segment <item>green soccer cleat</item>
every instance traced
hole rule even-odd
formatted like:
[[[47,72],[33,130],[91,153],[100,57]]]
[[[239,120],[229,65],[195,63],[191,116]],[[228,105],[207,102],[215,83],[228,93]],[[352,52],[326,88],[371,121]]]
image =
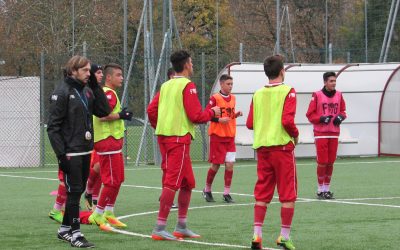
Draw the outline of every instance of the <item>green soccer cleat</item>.
[[[281,235],[280,235],[276,241],[276,242],[278,246],[282,246],[285,250],[295,250],[295,247],[293,242],[290,238],[288,239],[284,239],[286,238]]]
[[[259,236],[255,234],[254,233],[253,238],[251,244],[251,249],[262,249],[262,238]]]
[[[127,225],[118,220],[115,216],[113,212],[109,211],[105,211],[103,217],[107,220],[110,225],[115,227],[122,228],[126,228],[127,226]]]
[[[88,219],[89,223],[97,225],[102,230],[108,232],[112,231],[113,229],[108,222],[106,218],[102,215],[96,212],[93,212],[89,217]]]
[[[63,212],[54,208],[49,212],[49,214],[48,215],[50,219],[51,219],[61,224],[63,220]]]

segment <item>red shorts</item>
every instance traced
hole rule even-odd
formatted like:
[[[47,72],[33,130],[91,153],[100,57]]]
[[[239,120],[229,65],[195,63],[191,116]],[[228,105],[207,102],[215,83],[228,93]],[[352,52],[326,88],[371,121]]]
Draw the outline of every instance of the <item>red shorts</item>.
[[[61,183],[64,183],[64,175],[63,170],[62,172],[59,168],[58,173],[58,178]]]
[[[120,153],[103,155],[99,155],[100,165],[100,170],[101,180],[104,185],[108,185],[114,187],[120,187],[120,186],[124,181],[124,165],[123,156],[122,152]]]
[[[93,167],[96,163],[99,163],[99,157],[96,151],[94,149],[91,155],[91,159],[90,166],[92,169]]]
[[[257,172],[258,178],[254,190],[255,200],[268,203],[272,200],[275,188],[276,185],[280,202],[292,202],[296,201],[297,195],[297,178],[294,151],[290,150],[286,151],[282,150],[272,151],[267,150],[263,147],[258,149],[257,150]]]
[[[223,164],[226,162],[235,162],[235,157],[236,149],[234,139],[231,140],[226,142],[216,141],[210,140],[209,158],[208,161],[213,164]]]
[[[337,154],[338,142],[338,138],[316,138],[315,141],[317,156],[317,163],[320,164],[332,164],[335,162]]]
[[[162,168],[163,172],[162,181],[163,187],[167,187],[171,189],[176,190],[183,188],[191,189],[195,188],[195,180],[191,163],[190,154],[190,144],[174,143],[159,143],[160,151],[162,158]]]

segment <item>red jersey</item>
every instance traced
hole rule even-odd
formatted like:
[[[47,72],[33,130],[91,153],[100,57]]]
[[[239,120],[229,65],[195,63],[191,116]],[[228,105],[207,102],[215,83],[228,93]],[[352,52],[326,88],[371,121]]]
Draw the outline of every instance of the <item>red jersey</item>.
[[[186,113],[190,121],[197,124],[209,122],[214,115],[214,112],[209,109],[203,110],[198,98],[195,83],[191,82],[186,85],[183,91],[183,105]],[[155,129],[157,125],[158,110],[158,106],[160,93],[158,92],[150,103],[147,109],[147,112],[150,124]],[[163,143],[173,142],[174,143],[179,143],[190,144],[192,138],[189,133],[183,136],[159,136],[159,141]]]
[[[282,124],[287,133],[294,138],[296,138],[300,135],[294,121],[296,110],[296,91],[292,88],[289,92],[285,99],[282,115]],[[246,123],[247,128],[253,130],[253,102],[251,102],[250,108]],[[292,142],[290,142],[286,145],[282,146],[276,146],[266,147],[270,150],[293,150],[294,146]]]
[[[313,93],[306,115],[308,119],[314,126],[314,136],[339,136],[339,129],[326,129],[324,130],[318,127],[325,127],[329,128],[329,125],[333,128],[333,124],[325,125],[320,125],[320,117],[323,115],[333,115],[332,119],[331,119],[330,123],[332,123],[335,118],[335,116],[340,115],[344,118],[347,118],[346,111],[346,106],[343,97],[340,92],[336,92],[333,96],[330,97],[325,95],[323,91],[318,91]],[[334,103],[327,101],[319,100],[317,96],[321,96],[325,98],[319,98],[328,100],[330,99],[334,100],[335,98],[341,100],[338,100],[336,105],[330,105]],[[323,109],[332,110],[332,112],[322,112]],[[340,110],[334,110],[338,106]]]
[[[103,140],[99,141],[95,143],[95,149],[97,152],[101,152],[116,151],[121,150],[123,146],[123,138],[119,139],[118,140],[111,136]],[[111,111],[112,110],[114,109],[117,103],[117,97],[114,93],[113,91],[109,90],[105,92],[109,105]]]

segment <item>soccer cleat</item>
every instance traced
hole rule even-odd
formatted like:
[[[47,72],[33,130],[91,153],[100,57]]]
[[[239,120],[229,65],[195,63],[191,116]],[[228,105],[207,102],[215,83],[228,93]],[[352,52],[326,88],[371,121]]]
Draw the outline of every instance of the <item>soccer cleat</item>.
[[[276,241],[276,242],[278,246],[282,246],[285,250],[295,250],[295,247],[291,239],[289,238],[290,239],[285,239],[281,234]]]
[[[225,195],[224,193],[223,197],[223,201],[227,203],[234,203],[234,201],[230,195],[231,194],[227,194]]]
[[[317,199],[321,200],[325,199],[324,192],[317,192]]]
[[[75,240],[71,240],[71,245],[72,247],[83,248],[94,248],[95,246],[94,244],[87,241],[84,236],[79,236],[81,237],[77,237]]]
[[[89,211],[93,210],[93,205],[92,194],[88,194],[86,191],[84,195],[85,205],[88,211],[89,209]]]
[[[206,201],[209,202],[215,202],[215,201],[210,190],[210,192],[205,192],[204,188],[202,194]]]
[[[115,216],[113,212],[109,211],[105,211],[103,216],[108,222],[111,226],[122,228],[126,228],[127,226],[127,225],[118,220]]]
[[[113,228],[111,226],[108,222],[107,219],[100,214],[95,212],[93,212],[89,217],[88,219],[89,223],[94,224],[95,224],[103,231],[108,231],[106,232],[112,231]]]
[[[328,191],[326,192],[324,192],[324,198],[329,200],[330,199],[335,199],[332,192]]]
[[[176,227],[173,233],[174,236],[178,238],[199,238],[202,237],[198,234],[197,234],[186,228],[182,228]]]
[[[153,240],[158,240],[160,241],[162,240],[175,241],[179,239],[172,235],[168,232],[164,230],[158,231],[154,229],[151,236]]]
[[[254,236],[253,234],[253,238],[251,244],[251,249],[262,249],[262,238],[259,236],[255,234]]]
[[[64,241],[70,243],[72,238],[72,234],[68,231],[64,231],[66,232],[58,232],[57,234],[57,238],[62,241]]]
[[[54,208],[52,209],[51,210],[48,215],[50,219],[51,219],[61,224],[63,220],[63,212]]]

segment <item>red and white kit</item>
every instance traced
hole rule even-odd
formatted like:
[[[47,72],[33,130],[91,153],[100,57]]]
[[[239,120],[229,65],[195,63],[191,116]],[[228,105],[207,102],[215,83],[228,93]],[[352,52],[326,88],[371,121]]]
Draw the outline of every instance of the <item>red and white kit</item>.
[[[115,202],[121,185],[124,181],[124,164],[122,151],[123,143],[123,138],[119,139],[115,139],[115,138],[111,136],[107,138],[102,140],[95,143],[94,147],[99,157],[101,181],[105,187],[102,190],[97,206],[98,208],[103,209],[107,206],[114,207]],[[105,93],[109,102],[110,108],[112,111],[117,103],[117,97],[113,91],[106,91]]]
[[[281,202],[294,202],[297,198],[297,180],[296,167],[294,153],[294,144],[290,141],[288,144],[280,146],[261,147],[257,149],[257,171],[258,179],[254,190],[255,200],[268,203],[272,200],[276,184],[280,201]],[[292,88],[286,97],[284,104],[281,121],[284,128],[291,137],[296,138],[298,137],[299,133],[294,121],[296,109],[296,97],[295,90]],[[253,103],[251,103],[250,109],[246,124],[249,129],[253,129]]]
[[[320,91],[314,92],[306,114],[309,121],[313,124],[314,130],[314,135],[317,154],[317,164],[333,164],[336,158],[338,145],[338,139],[340,132],[340,126],[335,126],[332,121],[339,115],[346,119],[346,109],[345,102],[342,96],[341,92],[337,91],[332,97],[328,97],[321,89]],[[320,123],[320,116],[332,116],[332,118],[328,124]]]

